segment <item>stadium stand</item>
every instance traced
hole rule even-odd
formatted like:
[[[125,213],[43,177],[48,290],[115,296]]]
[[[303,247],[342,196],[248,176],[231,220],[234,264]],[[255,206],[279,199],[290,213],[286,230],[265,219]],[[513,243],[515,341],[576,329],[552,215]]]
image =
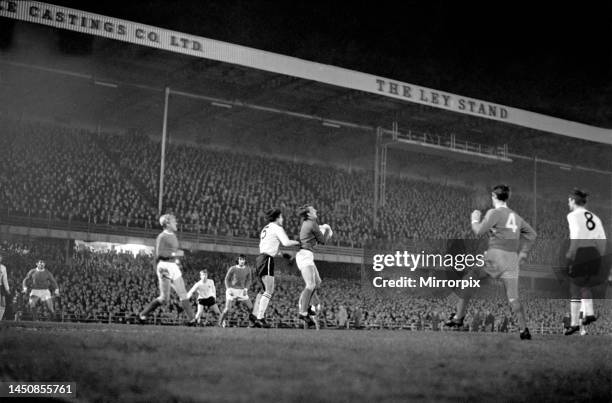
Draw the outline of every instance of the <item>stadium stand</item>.
[[[424,173],[420,178],[390,175],[387,181],[387,204],[379,210],[380,221],[377,229],[371,226],[373,180],[371,172],[357,169],[350,170],[274,157],[262,157],[242,152],[200,147],[192,144],[169,144],[167,148],[164,207],[178,216],[181,230],[216,235],[256,238],[264,222],[263,211],[273,205],[280,206],[286,213],[286,229],[289,234],[296,234],[299,222],[294,213],[299,205],[309,201],[316,203],[324,221],[330,223],[335,232],[334,245],[360,248],[371,240],[408,238],[435,239],[471,236],[465,224],[466,213],[474,207],[474,193],[482,193],[493,182],[511,179],[517,191],[510,204],[529,221],[533,218],[533,201],[529,179],[529,164],[517,163],[483,167],[475,164],[434,157],[414,155],[415,161]],[[66,129],[58,125],[4,120],[2,146],[9,151],[0,162],[0,213],[9,215],[148,228],[156,226],[156,201],[158,188],[160,143],[142,135],[93,134],[84,130]],[[539,198],[537,228],[540,240],[561,239],[566,238],[565,201],[562,196],[558,199]],[[461,184],[444,179],[442,172],[461,172],[470,182]],[[533,263],[543,263],[548,252],[540,246],[532,255]],[[558,183],[558,172],[544,171],[548,176],[544,183]],[[597,193],[600,188],[594,180],[593,188]],[[541,192],[546,195],[548,190],[545,186]]]

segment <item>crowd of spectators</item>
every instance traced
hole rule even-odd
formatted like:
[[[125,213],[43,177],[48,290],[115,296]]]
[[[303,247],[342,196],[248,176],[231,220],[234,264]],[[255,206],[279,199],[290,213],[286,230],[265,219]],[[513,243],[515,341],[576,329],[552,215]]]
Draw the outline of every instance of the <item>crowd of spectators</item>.
[[[127,224],[144,224],[147,219],[151,221],[156,214],[150,205],[133,186],[129,178],[123,177],[113,164],[97,146],[88,131],[70,130],[40,123],[20,124],[13,136],[6,137],[3,157],[0,161],[0,201],[1,211],[13,214],[63,220],[73,220],[96,223]]]
[[[67,249],[65,240],[43,240],[24,243],[0,242],[0,253],[8,270],[9,282],[14,293],[18,291],[27,271],[35,266],[35,262],[42,257],[59,284],[61,297],[55,302],[64,320],[105,322],[109,321],[134,322],[137,314],[158,292],[152,257],[145,254],[118,253],[114,251],[96,252],[86,249]],[[358,278],[324,278],[319,293],[321,303],[318,314],[322,326],[338,328],[394,328],[441,330],[443,324],[454,310],[456,298],[452,292],[447,295],[418,295],[405,291],[382,291],[369,287]],[[472,300],[465,322],[470,331],[510,331],[517,324],[508,307],[501,284],[493,282],[481,296]],[[281,265],[273,298],[268,314],[271,322],[280,327],[296,325],[298,297],[304,285],[295,268]],[[521,293],[531,328],[560,332],[563,327],[563,318],[569,311],[569,300],[545,298],[523,288]],[[199,269],[206,268],[217,287],[217,301],[221,307],[225,302],[223,281],[227,268],[233,264],[234,256],[217,253],[188,254],[182,271],[188,287],[197,281]],[[612,331],[612,319],[607,315],[612,307],[609,300],[599,300],[594,304],[600,318],[592,327],[594,332],[604,333]],[[173,293],[170,304],[160,309],[157,314],[158,321],[174,321],[181,317],[180,304]],[[27,316],[26,295],[15,293],[13,310]],[[237,312],[233,317],[234,321],[246,323],[246,314]],[[210,317],[208,322],[213,323],[217,318]],[[254,298],[255,290],[251,288],[250,294]]]
[[[264,211],[273,206],[280,206],[285,213],[285,228],[292,237],[299,232],[298,206],[312,202],[320,212],[320,220],[329,223],[334,230],[333,245],[360,248],[375,240],[463,238],[471,236],[468,221],[469,213],[476,207],[484,210],[491,205],[486,187],[498,182],[511,182],[516,190],[509,204],[529,222],[535,223],[540,238],[531,256],[531,263],[548,264],[557,257],[554,250],[560,239],[567,238],[566,199],[568,188],[588,182],[605,202],[608,198],[601,178],[542,167],[538,201],[532,198],[531,165],[527,162],[486,166],[439,157],[414,156],[412,176],[389,174],[386,183],[386,202],[377,212],[378,224],[373,227],[373,172],[284,159],[280,156],[261,155],[181,144],[169,143],[166,149],[163,204],[165,210],[175,213],[179,219],[180,230],[215,235],[256,238],[265,222]],[[0,214],[140,227],[156,227],[156,202],[159,184],[160,160],[160,143],[142,135],[95,134],[82,130],[72,130],[46,124],[4,122],[7,135],[1,137],[1,145],[8,151],[0,162]],[[605,218],[609,213],[609,206],[599,214]],[[559,183],[569,183],[559,191]]]

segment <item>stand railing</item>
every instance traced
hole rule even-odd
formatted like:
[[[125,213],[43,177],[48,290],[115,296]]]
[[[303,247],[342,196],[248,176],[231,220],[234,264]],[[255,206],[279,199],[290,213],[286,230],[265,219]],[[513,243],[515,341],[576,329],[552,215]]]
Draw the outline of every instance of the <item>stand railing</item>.
[[[442,321],[435,325],[431,323],[420,324],[394,321],[368,322],[362,322],[357,326],[354,320],[341,321],[319,318],[320,329],[374,330],[434,331],[448,332],[455,331],[444,327]],[[51,322],[76,323],[123,324],[138,324],[137,315],[132,313],[105,313],[82,315],[77,315],[61,312],[55,318],[51,318],[48,313],[41,315],[38,320]],[[148,320],[146,324],[162,326],[177,326],[184,325],[186,320],[184,316],[178,316],[174,314],[164,314],[154,313]],[[282,318],[274,317],[267,320],[273,328],[302,329],[304,326],[302,321],[296,318]],[[563,325],[553,326],[540,322],[530,329],[532,333],[544,335],[562,334],[564,330]],[[510,325],[502,330],[498,327],[487,327],[481,326],[477,331],[468,326],[458,331],[484,333],[511,333],[519,331],[515,325]],[[226,326],[231,328],[248,327],[249,323],[247,319],[233,317],[226,320]],[[14,321],[30,321],[34,319],[29,312],[18,312],[15,316]],[[216,318],[202,318],[203,326],[217,326]],[[597,328],[596,333],[610,334]]]

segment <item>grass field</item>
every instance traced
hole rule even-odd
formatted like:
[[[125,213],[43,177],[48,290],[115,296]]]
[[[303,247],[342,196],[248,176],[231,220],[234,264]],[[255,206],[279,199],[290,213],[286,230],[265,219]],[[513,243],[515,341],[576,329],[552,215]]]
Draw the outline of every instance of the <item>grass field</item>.
[[[326,401],[340,402],[417,401],[605,401],[612,402],[612,336],[536,336],[530,342],[520,341],[517,334],[501,334],[442,332],[247,329],[195,328],[125,325],[0,322],[0,372],[2,380],[43,381],[71,381],[77,383],[78,401],[144,401],[278,402],[291,401],[309,402]]]

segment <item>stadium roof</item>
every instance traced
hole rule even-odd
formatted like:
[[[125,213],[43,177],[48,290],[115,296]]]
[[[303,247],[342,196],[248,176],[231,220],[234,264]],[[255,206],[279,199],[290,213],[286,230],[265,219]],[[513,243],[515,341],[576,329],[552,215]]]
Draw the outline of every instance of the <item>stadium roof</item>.
[[[415,130],[443,133],[455,132],[459,138],[486,144],[502,144],[534,137],[546,137],[558,142],[575,141],[576,147],[597,147],[590,142],[564,139],[546,134],[543,130],[610,144],[612,140],[611,131],[553,118],[388,79],[196,37],[112,18],[39,3],[25,1],[17,3],[21,14],[2,9],[0,15],[31,21],[36,24],[20,22],[14,24],[10,43],[3,49],[0,63],[1,85],[0,99],[8,115],[26,113],[68,122],[78,122],[107,127],[128,127],[150,132],[160,132],[164,86],[172,89],[169,125],[174,133],[199,133],[230,128],[257,135],[264,131],[277,130],[296,134],[325,135],[333,128],[373,130],[377,126],[389,128],[396,121],[400,131]],[[135,35],[120,37],[121,25]],[[77,15],[73,25],[67,22],[69,14]],[[473,113],[467,113],[471,101],[475,101]],[[196,46],[206,47],[203,58]],[[113,28],[105,32],[105,23],[111,23]],[[58,12],[64,12],[63,21],[58,21]],[[93,21],[99,21],[97,28],[91,28]],[[516,123],[533,128],[519,127]]]

